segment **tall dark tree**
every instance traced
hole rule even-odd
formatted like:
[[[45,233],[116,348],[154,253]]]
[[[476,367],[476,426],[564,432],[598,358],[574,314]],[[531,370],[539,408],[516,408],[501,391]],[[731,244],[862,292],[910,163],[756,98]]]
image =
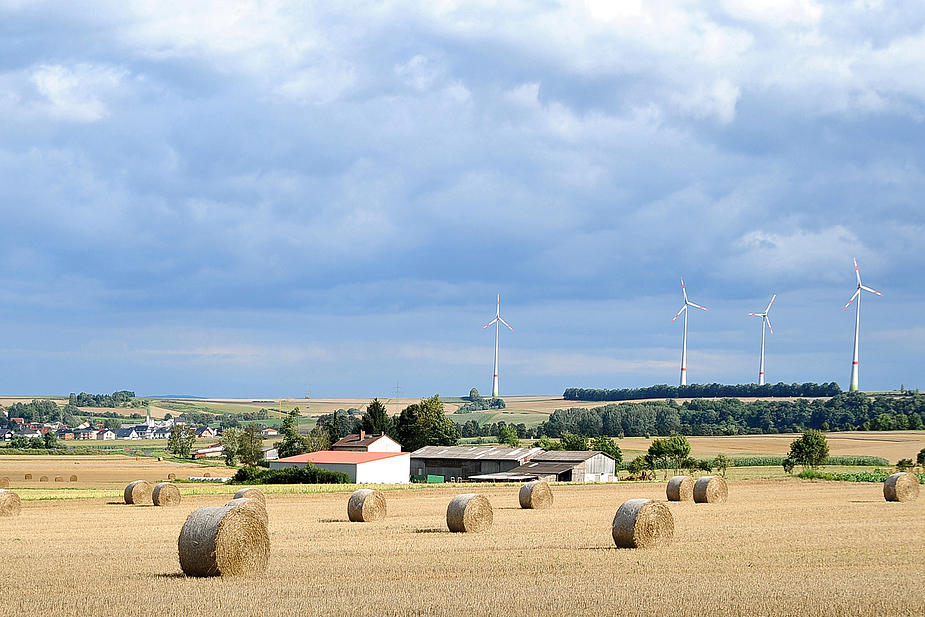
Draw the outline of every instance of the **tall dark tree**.
[[[301,435],[298,431],[297,423],[300,416],[299,408],[297,406],[289,412],[282,422],[281,431],[283,435],[283,439],[277,444],[277,450],[280,458],[298,455],[309,451],[309,446],[307,438]]]
[[[401,413],[396,423],[396,434],[405,451],[413,451],[428,445],[456,445],[460,437],[459,427],[445,415],[443,402],[439,399],[439,394],[408,406]]]
[[[824,433],[811,429],[804,432],[803,436],[791,443],[789,458],[806,468],[815,469],[820,466],[823,466],[829,454],[829,448]]]
[[[362,427],[365,432],[369,434],[378,434],[383,432],[393,438],[395,430],[392,418],[388,415],[384,404],[378,398],[374,398],[367,407],[362,420]]]

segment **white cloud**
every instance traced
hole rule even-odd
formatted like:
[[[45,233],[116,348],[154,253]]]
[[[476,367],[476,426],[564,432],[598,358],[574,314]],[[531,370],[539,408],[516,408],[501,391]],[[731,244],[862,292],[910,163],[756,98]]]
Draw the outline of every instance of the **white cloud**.
[[[128,74],[125,70],[112,67],[78,64],[70,68],[59,65],[40,65],[31,73],[31,80],[44,100],[43,108],[51,118],[76,122],[92,122],[102,119],[110,113],[103,99],[117,93],[124,77]]]

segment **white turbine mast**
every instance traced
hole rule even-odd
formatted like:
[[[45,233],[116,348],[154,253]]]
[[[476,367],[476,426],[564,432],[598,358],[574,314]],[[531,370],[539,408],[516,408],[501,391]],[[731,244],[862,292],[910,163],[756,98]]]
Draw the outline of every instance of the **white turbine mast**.
[[[773,330],[770,323],[768,315],[771,306],[776,298],[776,294],[774,294],[764,313],[748,313],[748,315],[762,317],[762,323],[761,346],[760,355],[759,376],[758,385],[760,386],[765,385],[765,324],[773,337]]]
[[[853,358],[849,386],[849,391],[857,391],[858,389],[859,340],[860,295],[862,290],[881,296],[883,296],[883,294],[862,284],[856,259],[854,258],[857,282],[857,288],[854,294],[844,308],[845,310],[855,299],[857,300],[856,309],[856,325],[855,329]]]
[[[500,315],[500,293],[497,300],[497,308],[496,317],[482,328],[483,330],[492,325],[496,326],[495,344],[494,353],[494,364],[492,390],[492,397],[496,399],[499,395],[499,382],[498,378],[499,370],[499,332],[500,324],[504,324],[513,332],[513,328],[503,320]]]
[[[709,309],[689,301],[686,293],[686,289],[684,285],[683,278],[681,278],[681,283],[684,300],[684,304],[672,320],[672,324],[684,312],[684,319],[683,338],[681,364],[680,383],[681,387],[687,385],[687,337],[688,307],[691,306],[706,311]]]

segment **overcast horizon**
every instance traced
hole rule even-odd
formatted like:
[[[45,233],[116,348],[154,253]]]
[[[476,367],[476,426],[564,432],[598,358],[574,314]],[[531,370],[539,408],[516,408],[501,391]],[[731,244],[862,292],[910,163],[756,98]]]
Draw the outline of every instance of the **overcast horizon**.
[[[710,309],[689,315],[688,383],[756,383],[761,321],[755,317],[776,293],[766,345],[766,382],[836,382],[848,390],[855,319],[853,257],[866,285],[884,294],[861,297],[860,388],[866,391],[921,388],[925,327],[919,321],[925,286],[925,80],[925,4],[905,1],[717,0],[698,2],[355,2],[62,3],[0,0],[0,203],[5,231],[0,259],[1,393],[38,395],[133,390],[140,395],[254,398],[346,398],[451,396],[491,392],[494,314],[497,294],[510,329],[501,331],[500,395],[560,394],[568,387],[621,388],[678,383],[682,333],[680,277],[692,301]]]

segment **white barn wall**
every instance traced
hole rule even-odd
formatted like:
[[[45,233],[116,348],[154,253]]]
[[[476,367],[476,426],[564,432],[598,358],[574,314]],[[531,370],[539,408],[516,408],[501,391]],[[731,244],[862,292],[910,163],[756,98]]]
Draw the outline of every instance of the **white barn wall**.
[[[385,459],[363,463],[357,465],[357,483],[410,483],[410,453],[405,453],[405,455],[392,457]]]

